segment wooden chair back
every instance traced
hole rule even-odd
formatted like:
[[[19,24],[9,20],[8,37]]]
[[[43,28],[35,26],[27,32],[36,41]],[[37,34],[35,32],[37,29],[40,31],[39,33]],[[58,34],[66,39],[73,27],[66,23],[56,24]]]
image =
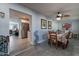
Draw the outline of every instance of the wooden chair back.
[[[57,41],[57,33],[56,32],[52,32],[50,35],[50,38],[53,43],[56,43]]]

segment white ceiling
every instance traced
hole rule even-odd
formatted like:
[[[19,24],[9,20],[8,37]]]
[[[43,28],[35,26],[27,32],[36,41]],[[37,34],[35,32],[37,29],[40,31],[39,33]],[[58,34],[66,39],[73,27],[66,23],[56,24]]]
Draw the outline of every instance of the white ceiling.
[[[71,15],[71,18],[79,19],[79,3],[24,3],[20,4],[31,9],[42,14],[46,16],[50,16],[55,17],[56,16],[58,11],[60,11],[64,14],[68,14]]]

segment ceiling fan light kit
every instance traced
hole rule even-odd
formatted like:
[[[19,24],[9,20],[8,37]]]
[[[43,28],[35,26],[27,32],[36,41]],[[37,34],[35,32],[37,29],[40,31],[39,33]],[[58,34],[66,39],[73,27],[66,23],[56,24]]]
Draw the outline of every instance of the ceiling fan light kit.
[[[59,17],[57,17],[56,20],[61,20],[61,18]]]
[[[56,16],[60,16],[61,18],[62,14],[63,13],[58,12],[58,15]]]
[[[60,12],[58,12],[56,18],[56,20],[60,20],[64,17],[69,17],[71,16],[67,14],[65,15]]]
[[[63,15],[59,12],[58,13],[56,19],[57,20],[61,20]]]

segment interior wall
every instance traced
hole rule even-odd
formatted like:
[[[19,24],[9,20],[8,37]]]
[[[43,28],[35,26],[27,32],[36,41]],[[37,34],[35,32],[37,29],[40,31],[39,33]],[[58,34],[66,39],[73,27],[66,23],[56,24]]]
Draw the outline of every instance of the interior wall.
[[[53,31],[57,31],[58,29],[58,25],[60,24],[56,21],[52,21],[52,29]]]
[[[71,20],[67,20],[55,21],[52,22],[52,30],[56,31],[57,29],[62,30],[62,24],[67,23],[71,24],[73,26],[69,29],[74,33],[79,33],[79,25],[78,27],[79,23],[79,20],[75,19],[76,20],[69,19]]]
[[[78,34],[79,32],[79,20],[74,21],[76,20],[74,20],[72,23],[72,32]]]
[[[0,35],[4,35],[7,36],[9,33],[8,33],[8,28],[10,27],[8,26],[8,21],[6,21],[6,19],[0,19]],[[5,21],[4,21],[5,20]],[[5,23],[5,24],[4,24]]]
[[[45,19],[48,20],[48,18],[43,15],[40,14],[34,11],[32,11],[32,10],[22,6],[18,4],[0,4],[0,10],[4,12],[6,15],[6,17],[5,18],[0,20],[0,28],[2,25],[2,29],[5,29],[3,30],[0,29],[0,34],[5,34],[10,35],[8,34],[9,32],[9,25],[10,17],[9,19],[10,13],[9,15],[9,10],[12,9],[23,12],[24,13],[28,14],[32,16],[32,31],[31,29],[32,33],[32,44],[34,44],[35,36],[34,37],[34,33],[37,29],[38,33],[39,39],[39,42],[42,42],[48,38],[45,38],[48,36],[45,36],[48,30],[49,29],[41,29],[41,19]],[[3,22],[4,23],[1,22],[2,20]],[[45,37],[43,37],[44,35]],[[8,17],[8,18],[7,19],[7,17]],[[4,21],[4,19],[5,19],[5,20]]]
[[[37,30],[38,32],[38,36],[37,40],[38,38],[38,43],[42,42],[46,40],[47,40],[47,38],[48,28],[46,29],[41,29],[41,19],[50,20],[52,20],[45,17],[46,16],[41,15],[38,13],[36,13],[36,17],[34,18],[37,18],[33,20],[33,26],[34,24],[33,28],[33,32],[34,34]],[[36,39],[36,38],[33,34],[34,39]]]
[[[43,15],[40,14],[36,12],[29,9],[18,4],[0,4],[0,11],[5,13],[5,18],[0,18],[0,26],[1,28],[0,28],[0,35],[9,35],[9,21],[10,21],[10,18],[9,17],[10,15],[9,15],[9,10],[11,8],[11,9],[17,10],[25,13],[31,15],[32,16],[32,43],[34,43],[34,39],[35,39],[34,33],[35,31],[38,31],[38,36],[39,36],[39,42],[42,42],[45,41],[47,38],[46,34],[47,34],[48,29],[41,29],[41,19],[52,20],[46,17]],[[79,26],[78,26],[79,21],[69,21],[69,20],[67,22],[70,22],[71,23],[72,22],[72,31],[77,32],[79,31]],[[52,28],[57,30],[58,27],[57,26],[58,23],[55,23],[56,24],[56,27],[54,25],[52,25],[53,26]],[[60,27],[59,27],[61,29],[61,23],[65,22],[65,21],[63,21],[59,23],[60,24]],[[54,27],[54,28],[53,27]],[[56,27],[57,27],[57,28]]]
[[[14,4],[13,5],[11,4],[10,6],[11,6],[11,9],[17,10],[26,13],[26,14],[32,15],[32,43],[34,43],[34,41],[36,37],[35,36],[34,33],[35,33],[35,31],[38,31],[38,36],[39,38],[36,39],[40,39],[38,40],[38,43],[40,43],[44,41],[47,40],[47,32],[48,32],[48,29],[41,29],[41,19],[45,19],[45,20],[51,20],[46,17],[45,16],[39,13],[36,12],[24,7],[17,4],[14,5]],[[12,6],[14,6],[13,8]],[[11,5],[12,5],[12,6]],[[15,7],[16,6],[16,7]]]
[[[4,18],[0,18],[0,35],[5,35],[5,36],[9,35],[9,29],[8,31],[9,27],[9,22],[8,24],[9,20],[9,9],[5,7],[7,6],[3,4],[0,4],[0,12],[1,12],[5,13],[5,17]]]

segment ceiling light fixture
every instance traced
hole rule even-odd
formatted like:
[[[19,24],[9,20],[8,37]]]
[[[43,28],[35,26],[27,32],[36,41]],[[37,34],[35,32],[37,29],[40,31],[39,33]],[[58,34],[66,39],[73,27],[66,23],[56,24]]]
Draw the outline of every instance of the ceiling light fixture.
[[[57,16],[60,16],[61,18],[62,15],[59,11]]]
[[[59,17],[57,18],[55,19],[57,20],[61,20],[61,18]]]
[[[56,20],[61,20],[62,16],[62,15],[59,11],[56,18]]]

